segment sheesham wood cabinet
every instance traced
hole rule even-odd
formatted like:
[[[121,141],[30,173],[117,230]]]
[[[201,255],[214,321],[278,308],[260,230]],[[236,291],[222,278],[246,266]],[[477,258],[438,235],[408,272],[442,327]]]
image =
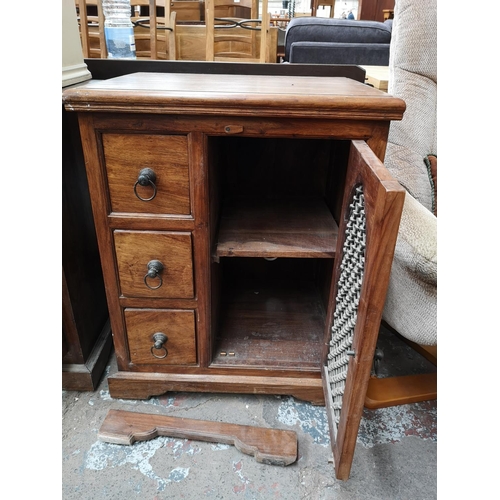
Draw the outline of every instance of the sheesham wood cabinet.
[[[315,404],[327,404],[337,478],[348,477],[373,358],[405,191],[389,174],[383,163],[390,120],[400,120],[406,107],[402,100],[344,77],[326,77],[163,73],[136,73],[84,84],[63,93],[66,110],[77,111],[119,372],[108,379],[111,397],[144,399],[170,391],[195,391],[291,395]]]

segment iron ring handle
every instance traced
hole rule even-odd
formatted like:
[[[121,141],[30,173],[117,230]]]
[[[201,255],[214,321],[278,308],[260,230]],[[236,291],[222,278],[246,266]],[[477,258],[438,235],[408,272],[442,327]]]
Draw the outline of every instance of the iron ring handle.
[[[163,283],[163,281],[160,273],[164,268],[163,264],[157,260],[151,260],[147,265],[148,271],[144,277],[144,282],[147,287],[152,290],[155,290],[161,287]],[[158,277],[159,283],[157,286],[151,286],[147,279],[154,279]]]
[[[158,359],[163,359],[168,356],[168,351],[164,345],[168,341],[168,337],[164,334],[160,332],[158,332],[153,335],[154,344],[151,348],[151,352],[154,357]],[[163,355],[157,355],[154,351],[163,351]]]
[[[134,193],[138,199],[145,202],[150,201],[154,199],[157,193],[156,180],[156,174],[152,169],[148,168],[143,168],[140,172],[137,180],[134,185]],[[151,186],[153,189],[153,195],[148,198],[144,198],[140,196],[137,190],[138,185],[146,187],[147,186]]]

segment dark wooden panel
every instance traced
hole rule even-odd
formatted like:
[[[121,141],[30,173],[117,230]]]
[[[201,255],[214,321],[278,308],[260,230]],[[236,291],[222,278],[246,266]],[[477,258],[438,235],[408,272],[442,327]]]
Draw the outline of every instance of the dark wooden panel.
[[[325,313],[319,291],[314,282],[293,280],[279,281],[270,281],[268,275],[262,275],[260,280],[243,281],[232,272],[233,283],[225,283],[221,298],[219,331],[216,335],[213,365],[232,366],[275,367],[302,370],[320,369],[323,331],[325,323]]]
[[[166,61],[144,60],[119,60],[90,58],[84,60],[94,79],[102,80],[137,72],[152,72],[222,74],[272,75],[321,76],[343,76],[364,83],[366,71],[359,66],[347,65],[285,64],[242,63],[201,61]]]
[[[108,311],[93,219],[76,114],[66,112],[63,107],[62,112],[62,266],[63,278],[62,282],[63,370],[63,388],[70,390],[92,390],[104,367],[95,359],[97,349],[100,357],[108,359],[112,343],[100,338],[108,319]],[[104,335],[109,341],[111,336],[108,328]]]
[[[359,0],[358,11],[358,19],[363,20],[369,20],[383,22],[384,20],[383,14],[383,10],[388,9],[394,10],[395,4],[395,0]]]

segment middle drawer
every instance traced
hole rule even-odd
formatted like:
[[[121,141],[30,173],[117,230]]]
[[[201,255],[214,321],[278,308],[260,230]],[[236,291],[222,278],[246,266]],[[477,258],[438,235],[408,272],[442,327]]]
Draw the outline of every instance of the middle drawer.
[[[183,232],[114,230],[114,237],[115,248],[121,294],[126,297],[175,298],[194,298],[193,273],[192,244],[191,233]]]

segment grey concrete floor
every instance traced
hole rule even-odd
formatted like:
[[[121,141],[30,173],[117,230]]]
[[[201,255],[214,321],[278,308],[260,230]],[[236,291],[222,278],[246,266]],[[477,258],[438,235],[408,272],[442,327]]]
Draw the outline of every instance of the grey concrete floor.
[[[63,500],[119,499],[144,499],[157,500],[178,498],[237,499],[271,499],[428,500],[437,498],[437,402],[424,402],[376,410],[365,410],[359,432],[350,479],[344,482],[336,480],[333,469],[327,420],[324,407],[316,406],[285,396],[235,395],[191,393],[170,393],[144,401],[111,399],[106,378],[117,370],[113,353],[97,391],[91,392],[62,391],[62,496]],[[261,464],[229,445],[166,437],[161,437],[127,446],[101,442],[96,435],[109,409],[116,409],[284,429],[296,431],[298,438],[298,459],[294,464],[284,467]],[[418,354],[396,347],[398,363],[425,366]],[[382,362],[381,370],[391,371],[391,364]]]

